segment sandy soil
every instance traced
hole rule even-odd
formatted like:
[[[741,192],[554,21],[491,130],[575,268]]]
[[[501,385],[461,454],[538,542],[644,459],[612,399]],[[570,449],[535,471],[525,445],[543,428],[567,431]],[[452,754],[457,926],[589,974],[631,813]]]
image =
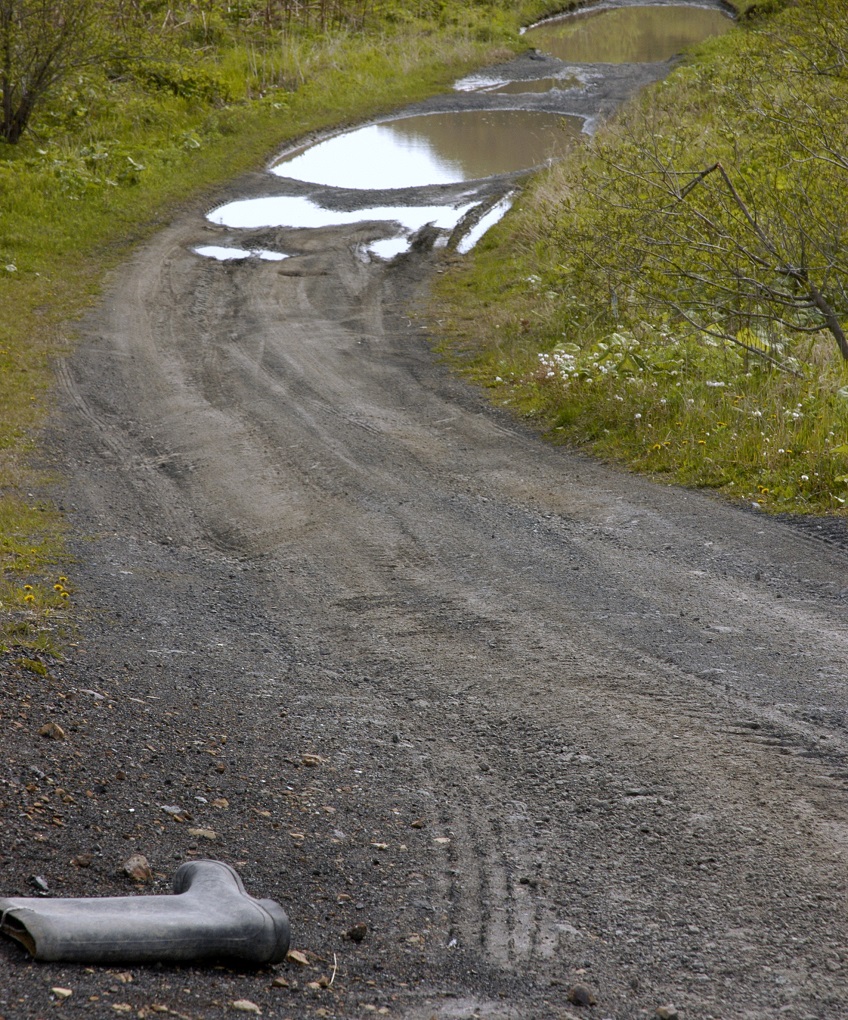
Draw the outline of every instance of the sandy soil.
[[[309,960],[247,974],[224,968],[96,968],[34,964],[13,941],[0,942],[0,1017],[234,1016],[233,1001],[250,1000],[268,1017],[539,1018],[640,1018],[673,1003],[684,1020],[835,1020],[848,1014],[845,872],[848,833],[846,707],[848,559],[841,533],[816,522],[803,529],[691,492],[658,486],[547,445],[446,372],[412,313],[441,257],[425,245],[391,263],[362,260],[356,246],[385,230],[379,223],[258,237],[303,253],[283,263],[199,259],[190,247],[230,239],[201,214],[226,199],[296,187],[258,173],[181,215],[115,275],[76,355],[59,367],[63,416],[51,446],[69,478],[62,498],[79,536],[72,581],[83,617],[76,647],[42,679],[6,661],[2,671],[2,893],[32,896],[36,877],[56,896],[165,893],[180,861],[207,856],[234,863],[252,894],[279,900],[290,913],[294,946]],[[148,856],[154,879],[135,885],[121,870],[132,852]],[[591,990],[594,1007],[568,1001],[575,984]],[[49,720],[63,727],[65,740],[38,735]],[[347,208],[376,196],[336,195]],[[345,935],[358,923],[368,928],[359,943]],[[494,195],[513,182],[482,184]]]

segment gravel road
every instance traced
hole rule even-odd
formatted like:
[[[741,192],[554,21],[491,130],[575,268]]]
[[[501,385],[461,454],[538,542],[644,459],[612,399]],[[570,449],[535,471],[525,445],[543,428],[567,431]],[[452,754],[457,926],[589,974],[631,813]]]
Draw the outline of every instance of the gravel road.
[[[626,1020],[679,1013],[681,1020],[838,1020],[848,1015],[846,884],[848,749],[846,714],[848,550],[841,531],[820,521],[802,528],[694,492],[657,485],[546,444],[453,376],[436,359],[415,310],[444,255],[424,242],[393,262],[362,257],[362,245],[386,233],[383,223],[256,231],[250,241],[298,253],[284,262],[200,259],[191,247],[233,238],[202,215],[229,200],[273,193],[329,195],[258,172],[181,214],[114,275],[75,355],[58,367],[62,416],[49,445],[66,478],[61,497],[75,529],[78,561],[69,577],[82,618],[75,647],[43,677],[3,664],[2,894],[35,895],[38,878],[50,894],[84,896],[166,893],[179,862],[208,856],[235,864],[250,892],[285,905],[301,959],[251,974],[223,968],[89,968],[33,963],[13,941],[0,942],[0,1019],[55,1015],[225,1017],[252,1003],[267,1017],[543,1020],[575,1016]],[[149,859],[153,878],[133,883],[121,869],[134,852]],[[393,197],[334,193],[339,208]],[[500,194],[515,182],[506,178],[480,184],[480,196]],[[49,720],[61,726],[65,740],[38,735]]]

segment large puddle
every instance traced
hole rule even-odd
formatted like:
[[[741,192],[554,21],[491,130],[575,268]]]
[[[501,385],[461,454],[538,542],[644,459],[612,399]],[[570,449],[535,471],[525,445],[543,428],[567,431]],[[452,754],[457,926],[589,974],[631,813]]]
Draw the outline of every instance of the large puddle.
[[[523,35],[528,44],[563,61],[579,63],[650,63],[664,61],[693,45],[730,30],[733,20],[718,10],[692,6],[675,6],[663,5],[604,9],[591,9],[548,21],[530,29]]]
[[[274,174],[321,185],[347,188],[380,190],[457,183],[530,168],[564,155],[582,131],[584,121],[578,117],[519,111],[474,111],[414,116],[368,126],[327,139],[280,161],[271,168]]]

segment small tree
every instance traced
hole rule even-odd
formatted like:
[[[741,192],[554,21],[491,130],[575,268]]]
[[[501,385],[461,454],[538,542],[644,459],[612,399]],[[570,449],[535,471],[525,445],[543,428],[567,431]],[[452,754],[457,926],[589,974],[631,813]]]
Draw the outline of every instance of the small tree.
[[[54,86],[74,69],[97,59],[99,46],[94,0],[0,0],[0,138],[12,144],[17,143],[26,129],[34,110]]]

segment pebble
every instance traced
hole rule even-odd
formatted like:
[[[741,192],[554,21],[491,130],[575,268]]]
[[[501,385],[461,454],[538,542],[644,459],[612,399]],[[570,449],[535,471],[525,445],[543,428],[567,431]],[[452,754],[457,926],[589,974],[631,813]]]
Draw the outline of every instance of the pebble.
[[[73,993],[72,989],[60,987],[51,987],[51,993],[57,998],[61,1000],[69,998]]]
[[[658,1007],[655,1012],[656,1017],[660,1020],[679,1020],[679,1013],[676,1007],[671,1004],[667,1004]]]
[[[189,835],[210,840],[217,840],[217,834],[214,830],[205,828],[192,828],[188,830]]]
[[[140,854],[134,854],[124,862],[122,869],[125,874],[136,882],[148,882],[152,880],[153,874],[151,866],[146,857]]]
[[[39,735],[44,737],[58,740],[62,740],[66,739],[66,734],[63,728],[56,723],[51,721],[43,725],[38,731]]]
[[[356,943],[361,943],[364,939],[368,930],[366,923],[357,923],[348,930],[346,934],[347,938]]]
[[[179,806],[175,805],[162,805],[161,808],[166,814],[176,819],[181,819],[187,816],[187,812]]]
[[[592,1006],[596,1004],[597,1000],[593,992],[586,985],[578,984],[571,987],[567,994],[568,1001],[575,1005],[582,1006]]]
[[[249,1000],[244,999],[242,1000],[237,1000],[232,1003],[232,1008],[237,1011],[259,1015],[261,1015],[261,1010],[257,1004]]]

